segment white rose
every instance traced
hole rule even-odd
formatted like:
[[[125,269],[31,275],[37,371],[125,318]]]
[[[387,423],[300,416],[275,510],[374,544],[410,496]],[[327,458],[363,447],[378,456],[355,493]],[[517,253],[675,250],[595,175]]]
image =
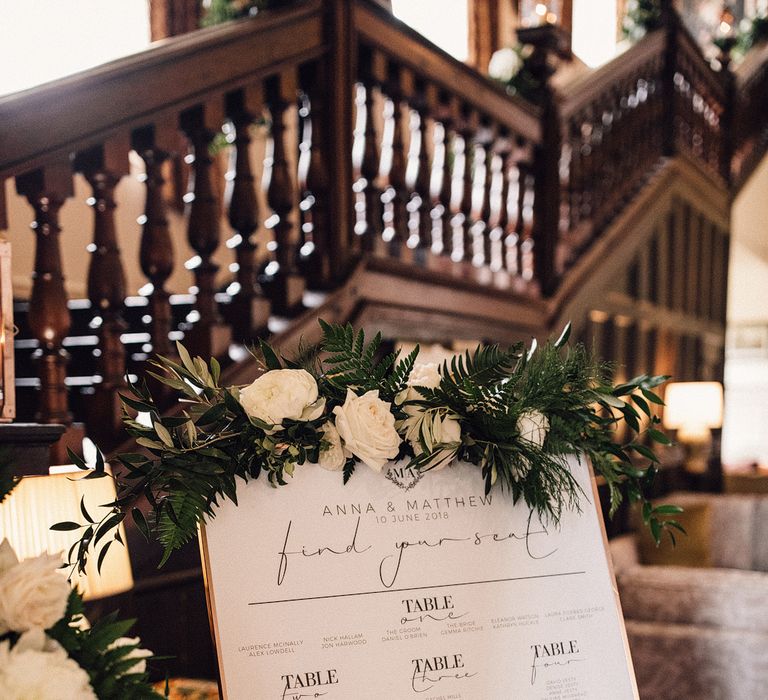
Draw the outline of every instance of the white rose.
[[[437,388],[440,384],[442,378],[439,372],[439,367],[437,363],[416,363],[412,370],[407,383],[409,388],[406,397],[406,401],[415,401],[423,398],[421,393],[414,387]]]
[[[449,464],[455,457],[461,442],[461,429],[459,421],[454,416],[446,414],[442,415],[440,411],[428,411],[415,414],[406,419],[403,424],[406,439],[411,445],[417,457],[426,451],[433,454],[422,469],[427,470],[440,470]],[[442,445],[442,449],[435,449]]]
[[[22,635],[11,650],[9,640],[0,644],[0,697],[6,700],[97,700],[86,671],[75,662],[58,643],[45,636],[42,630],[36,629]]]
[[[503,82],[508,82],[514,78],[522,67],[522,61],[517,53],[514,49],[507,47],[498,50],[492,54],[488,68],[488,72],[489,76]]]
[[[329,443],[329,447],[320,451],[318,462],[319,466],[330,471],[338,471],[342,470],[346,462],[347,456],[341,442],[341,438],[337,429],[333,422],[329,421],[322,426],[323,439]]]
[[[345,445],[346,449],[372,469],[380,472],[385,463],[397,456],[401,441],[395,427],[395,421],[389,404],[378,398],[378,390],[369,391],[359,397],[348,388],[344,405],[335,407],[336,427]]]
[[[517,423],[517,429],[521,439],[531,444],[540,449],[542,448],[546,439],[550,426],[548,418],[543,414],[536,410],[530,410],[522,413],[519,417]]]
[[[0,574],[0,635],[8,631],[25,632],[35,627],[46,629],[58,622],[64,615],[71,589],[61,568],[61,560],[59,556],[45,554],[34,558],[27,559],[7,569]]]
[[[324,399],[318,400],[318,386],[312,374],[302,369],[282,369],[269,371],[259,377],[250,385],[240,391],[240,402],[248,415],[274,426],[279,426],[284,419],[301,420],[312,420],[321,416],[325,404]]]
[[[149,650],[141,648],[135,648],[121,658],[121,661],[135,659],[136,661],[133,665],[123,671],[120,675],[129,674],[142,674],[146,672],[146,658],[153,656],[153,653]],[[126,646],[135,646],[140,645],[140,640],[137,636],[136,638],[121,637],[108,646],[108,650]]]

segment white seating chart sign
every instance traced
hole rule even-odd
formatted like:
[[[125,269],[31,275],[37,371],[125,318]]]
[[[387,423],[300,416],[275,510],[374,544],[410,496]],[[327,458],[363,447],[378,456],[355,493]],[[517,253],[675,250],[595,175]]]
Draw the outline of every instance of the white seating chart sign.
[[[227,700],[410,700],[507,700],[521,698],[556,700],[619,700],[638,697],[614,580],[607,557],[604,532],[588,467],[574,458],[570,465],[583,490],[581,512],[565,511],[559,527],[542,523],[521,503],[513,505],[510,494],[495,488],[486,497],[478,467],[460,463],[438,472],[419,474],[393,463],[378,474],[361,464],[345,486],[340,475],[309,464],[299,468],[288,486],[273,489],[263,477],[238,489],[239,507],[227,502],[201,534],[210,609],[224,695]]]

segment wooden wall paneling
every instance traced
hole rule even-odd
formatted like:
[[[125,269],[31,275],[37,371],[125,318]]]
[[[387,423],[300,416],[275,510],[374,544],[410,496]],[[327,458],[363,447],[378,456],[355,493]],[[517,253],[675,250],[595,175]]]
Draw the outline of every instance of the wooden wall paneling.
[[[663,305],[667,309],[674,309],[675,282],[675,276],[678,269],[676,247],[676,236],[675,231],[677,224],[677,211],[672,205],[666,217],[664,233],[665,247],[664,245],[666,264],[665,268],[666,274],[666,294]]]
[[[711,319],[710,291],[709,290],[712,283],[711,273],[713,250],[713,224],[707,220],[703,218],[701,222],[701,241],[699,265],[699,284],[697,292],[696,305],[695,313],[702,319]]]
[[[616,368],[614,379],[617,382],[623,382],[631,378],[634,368],[634,354],[632,350],[632,332],[633,320],[630,316],[616,315],[612,320],[613,347],[611,349],[611,357],[607,358],[614,362]]]
[[[686,269],[685,312],[691,315],[696,315],[697,309],[697,300],[701,274],[701,241],[703,226],[703,218],[701,214],[691,208],[689,211],[688,222]]]
[[[640,250],[637,259],[638,283],[638,298],[640,301],[647,302],[651,300],[651,286],[652,282],[651,275],[651,252],[649,246],[643,246]]]
[[[660,234],[658,228],[651,237],[649,249],[649,300],[656,306],[661,306],[660,287]]]
[[[597,309],[593,309],[588,313],[587,330],[587,348],[602,360],[608,360],[612,355],[611,351],[612,343],[612,328],[609,314],[604,311]]]
[[[721,241],[721,254],[719,260],[720,267],[719,271],[720,299],[719,314],[717,318],[722,324],[726,324],[727,314],[727,298],[728,278],[730,247],[730,236],[729,232],[723,230]]]
[[[673,291],[671,307],[675,310],[683,312],[685,308],[687,261],[687,238],[690,222],[690,207],[679,199],[674,201],[674,227],[672,232],[673,242],[673,250],[671,271],[672,275],[672,287]]]

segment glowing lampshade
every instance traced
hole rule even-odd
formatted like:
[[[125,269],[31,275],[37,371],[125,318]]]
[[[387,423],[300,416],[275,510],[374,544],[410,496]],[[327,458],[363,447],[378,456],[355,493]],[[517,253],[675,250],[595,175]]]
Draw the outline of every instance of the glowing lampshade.
[[[23,478],[11,494],[0,506],[0,540],[7,538],[20,559],[37,556],[44,552],[65,554],[82,531],[59,532],[50,530],[51,525],[64,521],[84,522],[79,503],[82,497],[89,515],[97,522],[110,510],[102,505],[116,500],[115,487],[112,478],[82,479],[83,472],[73,467],[51,467],[52,474],[45,476],[29,476]],[[97,556],[90,556],[84,575],[73,574],[72,581],[84,595],[85,599],[94,599],[125,592],[134,585],[127,547],[114,542],[102,562],[101,573],[97,573]],[[120,534],[125,542],[125,535],[121,525]],[[108,536],[98,544],[106,543]]]
[[[721,427],[723,418],[723,388],[719,382],[683,382],[669,384],[666,389],[665,398],[666,407],[664,411],[663,423],[665,427],[678,430],[680,439],[707,439],[710,429]]]

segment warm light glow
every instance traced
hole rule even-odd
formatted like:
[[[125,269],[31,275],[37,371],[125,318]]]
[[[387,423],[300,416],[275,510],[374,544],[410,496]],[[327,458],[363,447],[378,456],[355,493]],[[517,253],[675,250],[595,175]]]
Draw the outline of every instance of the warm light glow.
[[[573,53],[590,67],[597,67],[609,61],[616,55],[617,39],[616,25],[617,21],[617,9],[615,0],[573,0],[572,48]]]
[[[399,19],[417,31],[429,40],[458,60],[466,61],[468,57],[468,42],[469,32],[468,21],[469,13],[467,4],[468,0],[392,0],[392,13]]]
[[[664,412],[663,422],[665,427],[680,430],[683,438],[696,439],[707,438],[709,429],[721,427],[723,418],[723,392],[722,385],[718,382],[684,382],[669,384],[666,390],[665,399],[666,406]]]
[[[0,64],[4,67],[0,74],[0,95],[20,91],[141,50],[150,43],[148,0],[122,0],[115,2],[100,0],[0,0]]]
[[[82,480],[83,472],[72,466],[50,468],[51,475],[24,477],[11,494],[0,506],[0,540],[7,537],[20,559],[37,556],[44,552],[66,554],[81,531],[59,532],[50,530],[51,525],[64,521],[83,522],[80,504],[82,497],[89,515],[98,523],[110,509],[102,507],[116,498],[114,483],[110,477]],[[74,575],[72,580],[87,599],[100,598],[125,592],[133,586],[132,572],[127,548],[114,541],[102,563],[101,574],[97,573],[96,557],[90,558],[84,576]],[[125,534],[121,525],[120,534],[125,542]]]

